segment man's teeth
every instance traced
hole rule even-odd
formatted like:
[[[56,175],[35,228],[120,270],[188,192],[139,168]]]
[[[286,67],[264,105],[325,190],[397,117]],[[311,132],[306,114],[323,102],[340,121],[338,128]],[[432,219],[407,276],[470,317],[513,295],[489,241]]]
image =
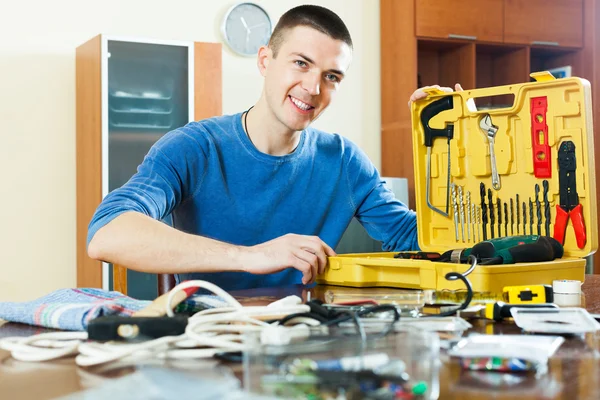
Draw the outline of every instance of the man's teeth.
[[[291,97],[292,102],[299,108],[305,111],[310,110],[308,109],[312,108],[311,106],[296,99]]]

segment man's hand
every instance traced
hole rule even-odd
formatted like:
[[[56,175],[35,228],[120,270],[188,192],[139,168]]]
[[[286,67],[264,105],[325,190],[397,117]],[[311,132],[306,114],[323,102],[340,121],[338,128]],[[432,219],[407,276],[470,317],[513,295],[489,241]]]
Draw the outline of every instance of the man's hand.
[[[312,236],[293,234],[288,234],[258,245],[256,245],[248,248],[247,258],[243,261],[245,266],[244,270],[254,274],[267,274],[277,272],[287,268],[292,267],[302,272],[303,276],[302,283],[307,284],[314,282],[318,274],[323,273],[327,263],[327,257],[336,255],[335,251],[317,236]]]
[[[408,102],[408,106],[410,110],[412,102],[422,99],[429,95],[423,90],[433,88],[446,92],[453,92],[452,88],[446,87],[441,87],[438,85],[434,85],[432,86],[426,86],[422,88],[417,89],[411,96]],[[460,84],[456,83],[454,91],[461,91],[463,90]]]

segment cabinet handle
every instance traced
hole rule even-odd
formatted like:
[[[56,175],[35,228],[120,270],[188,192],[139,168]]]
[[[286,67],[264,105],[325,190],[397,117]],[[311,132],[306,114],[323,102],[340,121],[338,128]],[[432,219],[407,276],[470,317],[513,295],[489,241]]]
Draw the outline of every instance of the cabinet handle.
[[[471,40],[476,40],[477,38],[476,36],[462,35],[452,34],[448,34],[448,38],[456,39]]]
[[[538,45],[555,46],[559,46],[559,44],[558,42],[548,41],[532,41],[532,45]]]

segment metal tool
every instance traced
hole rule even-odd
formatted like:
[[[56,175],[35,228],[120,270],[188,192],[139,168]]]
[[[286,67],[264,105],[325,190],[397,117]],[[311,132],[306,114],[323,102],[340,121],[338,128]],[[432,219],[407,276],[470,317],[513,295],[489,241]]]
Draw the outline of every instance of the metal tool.
[[[498,237],[502,237],[501,233],[502,221],[502,205],[500,199],[501,198],[497,198],[496,204],[498,215]]]
[[[527,234],[526,233],[527,213],[525,212],[527,211],[526,206],[526,204],[523,200],[522,204],[523,220],[523,234]]]
[[[479,227],[481,226],[481,209],[480,207],[476,207],[476,216],[478,229],[477,230],[477,240],[478,242],[481,241],[480,236],[480,231]],[[484,228],[483,231],[485,234],[485,228],[483,227]]]
[[[560,146],[558,152],[559,193],[560,203],[556,208],[557,212],[555,221],[554,234],[554,238],[562,244],[564,244],[566,230],[569,218],[571,219],[578,248],[583,249],[586,243],[586,230],[582,210],[577,191],[576,178],[576,167],[575,144],[571,141],[564,141]]]
[[[427,204],[430,209],[448,218],[450,195],[450,177],[451,167],[450,142],[453,137],[454,131],[454,125],[449,123],[442,129],[432,128],[429,125],[430,120],[438,114],[444,111],[453,109],[453,96],[445,96],[431,103],[425,107],[421,113],[420,119],[424,130],[424,144],[427,148],[426,173],[426,190]],[[432,205],[430,196],[431,192],[431,153],[434,139],[438,137],[446,138],[448,143],[448,158],[447,163],[448,163],[446,195],[446,208],[445,212]]]
[[[476,228],[477,230],[475,211],[476,213],[476,205],[472,203],[470,208],[470,212],[471,216],[470,218],[472,226],[472,240],[474,243],[477,239],[476,238]]]
[[[511,236],[515,235],[514,234],[514,205],[513,198],[511,198],[510,201],[510,218]]]
[[[520,232],[520,209],[519,194],[516,194],[516,218],[517,236]]]
[[[533,221],[534,223],[533,216],[533,202],[530,196],[529,199],[529,218],[530,230],[530,234],[533,235]]]
[[[542,216],[540,202],[539,198],[540,188],[539,184],[535,184],[535,204],[536,208],[537,224],[537,234],[541,236],[541,230]]]
[[[464,227],[465,221],[465,215],[464,208],[463,195],[462,186],[458,186],[458,204],[460,213],[461,235],[462,241],[465,242],[465,231]]]
[[[471,242],[471,212],[470,214],[471,206],[471,196],[470,191],[467,191],[466,196],[466,205],[467,225],[467,240]]]
[[[483,224],[482,228],[483,234],[483,239],[487,241],[487,224],[488,220],[487,211],[487,206],[485,202],[485,186],[483,182],[482,183],[481,181],[480,186],[481,208]]]
[[[546,236],[550,236],[550,221],[551,217],[550,204],[548,197],[549,188],[549,184],[548,180],[544,180],[543,183],[543,194],[545,221],[545,234]]]
[[[500,180],[497,168],[496,161],[494,146],[495,142],[495,137],[499,128],[493,124],[491,118],[490,114],[485,114],[480,121],[480,127],[486,135],[489,145],[490,158],[492,173],[492,187],[496,190],[500,190],[501,187]]]
[[[492,239],[495,238],[494,229],[495,221],[494,206],[491,189],[488,189],[488,194],[487,192],[488,198],[489,215],[490,223],[490,231],[491,235],[490,235]]]
[[[505,232],[505,236],[508,237],[508,226],[509,220],[508,207],[506,202],[504,202],[504,220]]]
[[[453,183],[451,184],[452,202],[454,214],[455,235],[455,239],[458,243],[459,238],[458,235],[458,208],[456,190],[456,185]]]

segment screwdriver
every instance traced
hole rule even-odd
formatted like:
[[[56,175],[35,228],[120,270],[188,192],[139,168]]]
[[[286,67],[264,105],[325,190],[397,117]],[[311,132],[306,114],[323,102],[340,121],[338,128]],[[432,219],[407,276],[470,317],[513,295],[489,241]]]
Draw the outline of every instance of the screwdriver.
[[[511,318],[512,316],[510,310],[513,308],[559,308],[556,304],[549,303],[543,304],[511,304],[498,301],[498,302],[486,304],[487,305],[482,309],[483,313],[479,315],[484,318],[496,321],[500,321],[506,318]]]
[[[512,318],[510,310],[513,308],[530,308],[534,309],[545,308],[551,308],[558,309],[557,305],[552,303],[524,304],[515,304],[505,303],[501,301],[497,301],[497,302],[485,304],[473,307],[474,308],[459,311],[459,316],[465,318],[483,318],[496,321],[501,321],[506,318]]]

